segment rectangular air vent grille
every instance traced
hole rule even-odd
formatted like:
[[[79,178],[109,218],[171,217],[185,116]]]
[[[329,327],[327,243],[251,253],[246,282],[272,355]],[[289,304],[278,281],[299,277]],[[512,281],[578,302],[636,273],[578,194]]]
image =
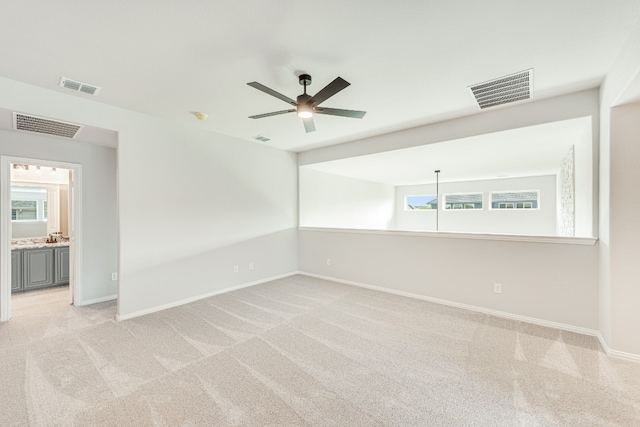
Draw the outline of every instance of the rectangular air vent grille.
[[[69,89],[92,95],[97,95],[101,88],[94,85],[92,85],[71,79],[64,77],[61,78],[60,86]]]
[[[529,99],[532,97],[532,87],[533,69],[520,72],[490,81],[470,86],[469,89],[481,109],[492,107],[518,101]]]
[[[261,135],[256,135],[258,136],[252,137],[255,139],[264,142],[270,141],[270,138],[265,137]]]
[[[62,122],[54,120],[33,116],[18,113],[14,113],[14,128],[17,130],[33,132],[69,138],[74,138],[82,128],[84,126],[75,124]]]

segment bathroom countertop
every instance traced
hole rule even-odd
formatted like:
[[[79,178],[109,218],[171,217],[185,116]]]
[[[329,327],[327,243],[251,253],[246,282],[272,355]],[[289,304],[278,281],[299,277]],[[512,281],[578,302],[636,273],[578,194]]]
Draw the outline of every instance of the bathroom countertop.
[[[69,246],[69,241],[67,240],[62,241],[54,243],[46,243],[45,240],[47,239],[13,239],[11,242],[11,250],[28,249],[35,249],[51,247],[64,247]]]

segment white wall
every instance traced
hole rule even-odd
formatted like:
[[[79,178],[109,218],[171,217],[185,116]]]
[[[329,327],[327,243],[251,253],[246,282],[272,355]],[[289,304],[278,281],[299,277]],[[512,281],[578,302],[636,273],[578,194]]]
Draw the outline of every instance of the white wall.
[[[592,117],[592,130],[585,137],[591,140],[590,148],[591,152],[577,157],[576,161],[584,160],[582,171],[589,168],[592,178],[590,188],[576,189],[581,192],[575,196],[581,212],[591,212],[582,219],[580,236],[598,236],[598,175],[599,93],[598,88],[561,96],[523,103],[518,105],[481,112],[470,116],[444,121],[319,149],[299,153],[299,165],[304,165],[357,156],[459,139],[463,138],[576,118]]]
[[[85,301],[106,297],[117,293],[116,283],[110,280],[111,272],[117,271],[117,242],[118,230],[117,226],[116,171],[116,149],[98,146],[82,142],[29,133],[0,130],[0,155],[82,164],[83,191],[82,206],[83,221],[82,226],[83,235],[82,280],[84,285],[82,294]]]
[[[600,194],[599,315],[600,331],[606,344],[615,351],[640,355],[640,336],[637,332],[637,326],[640,322],[640,312],[637,308],[638,279],[634,267],[639,259],[637,241],[631,242],[625,236],[627,232],[632,239],[637,235],[638,218],[629,218],[623,211],[637,207],[632,198],[628,198],[628,194],[639,194],[640,184],[633,172],[637,170],[638,148],[638,130],[634,130],[633,121],[638,122],[638,116],[628,118],[626,114],[637,114],[637,106],[617,110],[615,120],[612,116],[612,108],[620,104],[619,99],[628,99],[628,88],[640,83],[640,21],[635,26],[602,85],[600,95],[601,100],[600,169]]]
[[[314,170],[309,167],[301,167],[299,173],[300,187],[299,191],[300,209],[300,225],[307,227],[321,227],[367,229],[387,229],[391,226],[394,214],[394,198],[395,192],[393,186],[345,177]]]
[[[119,159],[121,238],[121,277],[119,315],[126,316],[239,285],[297,271],[296,233],[297,219],[297,178],[296,155],[262,145],[219,135],[197,128],[178,125],[154,119],[149,125],[130,133],[120,133]],[[254,270],[248,271],[248,262],[254,263]],[[234,273],[234,265],[239,265],[240,273]]]
[[[593,330],[598,327],[597,302],[597,247],[592,245],[582,245],[493,241],[427,236],[404,236],[380,233],[372,234],[343,231],[299,230],[299,269],[304,272],[416,294],[571,326]],[[502,283],[502,294],[494,294],[493,283]],[[331,258],[331,266],[326,265],[326,258]]]
[[[43,237],[47,236],[47,221],[20,221],[18,222],[13,222],[11,227],[12,231],[12,239],[30,238]]]
[[[441,206],[443,195],[449,193],[483,193],[484,205],[483,210],[442,210],[438,212],[439,231],[454,232],[472,232],[535,235],[550,236],[556,235],[556,176],[549,176],[510,178],[464,182],[440,183],[439,188]],[[436,231],[436,212],[427,210],[405,211],[404,206],[404,197],[408,195],[436,194],[435,184],[425,184],[421,185],[397,186],[396,193],[395,230]],[[505,210],[490,210],[490,192],[509,191],[512,190],[540,190],[539,209]]]
[[[598,117],[592,117],[592,129],[584,131],[580,141],[574,145],[574,235],[578,237],[590,237],[599,235],[593,230],[597,230],[598,220],[598,189],[596,184],[598,181],[598,173],[599,145],[592,143],[593,138],[597,141],[599,137],[597,133],[593,133],[593,129],[598,127]]]
[[[96,102],[80,96],[39,88],[0,77],[0,108],[118,131],[117,174],[119,192],[117,201],[105,207],[118,209],[120,242],[118,312],[120,316],[129,316],[230,287],[296,271],[297,181],[296,155],[265,146],[220,135],[200,128],[149,116]],[[105,209],[100,193],[87,191],[86,230],[100,227],[99,215],[91,215],[92,210]],[[96,279],[108,278],[115,265],[107,259],[100,259],[98,264],[84,266],[84,273],[97,275]],[[86,251],[100,251],[117,233],[109,233],[109,237],[89,239]],[[73,142],[61,141],[61,157],[79,156]],[[108,156],[94,155],[91,162],[113,166]],[[7,143],[7,149],[18,151],[18,143]],[[23,154],[39,154],[48,151],[44,148]],[[192,214],[186,217],[183,207],[188,205]],[[94,179],[88,176],[84,184],[92,186]],[[254,270],[248,271],[247,262],[254,262]],[[234,265],[239,265],[240,273],[233,273]]]

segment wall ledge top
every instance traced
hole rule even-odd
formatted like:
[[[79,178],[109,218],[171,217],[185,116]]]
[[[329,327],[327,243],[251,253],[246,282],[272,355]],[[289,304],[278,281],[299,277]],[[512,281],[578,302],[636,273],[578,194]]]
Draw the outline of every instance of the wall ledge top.
[[[448,232],[416,231],[384,230],[350,229],[332,228],[305,227],[300,226],[299,231],[326,232],[360,234],[374,234],[416,237],[435,238],[461,239],[480,240],[509,241],[520,242],[583,245],[594,246],[599,239],[595,237],[580,237],[546,236],[521,235],[501,234],[470,233]]]

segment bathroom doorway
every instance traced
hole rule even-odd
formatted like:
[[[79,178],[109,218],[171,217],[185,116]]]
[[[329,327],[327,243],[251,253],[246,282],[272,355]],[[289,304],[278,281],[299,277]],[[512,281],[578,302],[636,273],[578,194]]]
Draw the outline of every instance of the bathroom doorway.
[[[0,322],[11,318],[11,299],[12,291],[19,293],[68,283],[68,300],[70,304],[81,300],[80,268],[81,248],[81,165],[61,162],[3,156],[0,165],[0,224],[2,231],[0,238]]]

